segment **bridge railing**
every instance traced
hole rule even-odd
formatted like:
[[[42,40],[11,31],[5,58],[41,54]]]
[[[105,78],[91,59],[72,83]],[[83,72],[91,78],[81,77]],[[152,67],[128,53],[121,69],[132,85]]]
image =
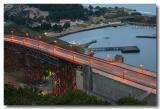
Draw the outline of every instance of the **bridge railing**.
[[[92,68],[95,68],[100,70],[111,74],[125,79],[132,80],[133,82],[137,82],[138,84],[138,82],[144,85],[146,85],[142,83],[144,82],[139,81],[141,80],[137,81],[132,77],[127,76],[124,72],[125,71],[126,71],[126,69],[122,69],[120,72],[120,70],[116,71],[115,68],[116,70],[116,66],[114,66],[107,63],[111,63],[107,61],[107,62],[104,60],[98,59],[94,57],[91,57],[87,55],[78,53],[73,51],[68,50],[58,47],[54,46],[54,48],[60,50],[60,52],[63,52],[70,55],[71,57],[72,55],[71,60],[74,61],[84,64],[88,64],[92,66]],[[153,76],[146,75],[140,74],[142,73],[137,73],[137,77],[138,76],[148,77],[147,76],[151,77]],[[131,73],[132,72],[125,72],[127,73]]]
[[[84,64],[93,64],[90,62],[93,61],[91,62],[96,61],[96,63],[102,64],[103,62],[103,66],[106,64],[112,64],[110,65],[115,66],[123,68],[122,66],[118,66],[118,65],[112,63],[112,62],[102,59],[101,59],[94,57],[84,54],[75,52],[70,50],[64,49],[60,47],[54,45],[48,44],[42,41],[39,41],[28,38],[14,36],[13,39],[15,39],[15,38],[20,41],[20,44],[23,44],[27,46],[28,45],[29,47],[29,44],[34,48],[40,49],[48,53],[48,52],[52,54],[53,54],[52,51],[54,51],[54,47],[56,52],[57,51],[59,50],[62,54],[65,50],[66,54],[69,54],[73,56],[72,59],[82,60],[87,63]],[[12,35],[7,35],[7,37],[12,37]],[[129,69],[124,68],[124,69],[129,70]],[[142,72],[138,72],[136,73],[140,73]],[[9,39],[12,40],[12,39],[13,38]],[[148,75],[151,76],[153,75]],[[83,64],[85,63],[81,63]]]
[[[28,38],[14,36],[13,38],[11,35],[7,37],[4,38],[6,38],[12,42],[18,43],[22,45],[23,45],[40,50],[47,53],[50,53],[51,55],[58,56],[61,58],[67,59],[73,62],[76,62],[80,64],[88,64],[92,66],[92,68],[95,68],[105,72],[113,75],[116,76],[132,81],[143,85],[149,86],[155,88],[156,88],[156,86],[151,84],[145,84],[144,81],[138,80],[135,78],[133,78],[124,74],[125,68],[117,66],[113,64],[109,61],[108,61],[94,57],[90,56],[85,54],[79,53],[69,50],[53,45],[43,42],[44,41],[35,40]],[[154,77],[150,75],[144,75],[138,72],[137,72],[136,76],[150,77],[151,79],[156,77]],[[116,68],[117,67],[121,68],[121,70]],[[129,74],[129,71],[128,72]]]

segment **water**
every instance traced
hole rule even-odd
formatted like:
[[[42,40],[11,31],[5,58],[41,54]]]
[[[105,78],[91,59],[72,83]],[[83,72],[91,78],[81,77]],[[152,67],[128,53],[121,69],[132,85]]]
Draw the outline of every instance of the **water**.
[[[138,68],[140,64],[144,64],[144,67],[149,70],[157,72],[156,71],[156,59],[157,61],[156,54],[156,39],[138,38],[135,37],[138,35],[155,35],[156,33],[156,28],[154,27],[139,26],[129,25],[125,25],[123,26],[113,27],[109,27],[98,29],[82,32],[71,34],[61,38],[63,40],[68,41],[66,42],[75,41],[79,41],[81,44],[84,43],[88,42],[92,40],[97,40],[97,43],[95,43],[88,47],[104,47],[123,46],[138,46],[140,50],[140,53],[130,53],[122,54],[124,57],[124,63],[131,64],[129,65],[138,66]],[[97,57],[105,59],[109,59],[109,60],[113,59],[116,54],[120,54],[122,52],[118,51],[107,51],[103,52],[96,52],[95,55]],[[110,37],[110,39],[105,39],[105,37]],[[107,57],[107,54],[110,54],[110,57]]]
[[[131,9],[135,9],[140,12],[145,14],[156,15],[156,5],[154,4],[92,4],[92,6],[97,7],[95,6],[106,7],[115,7],[115,6],[119,7],[123,7]],[[84,6],[88,7],[90,5],[88,4],[84,4]]]

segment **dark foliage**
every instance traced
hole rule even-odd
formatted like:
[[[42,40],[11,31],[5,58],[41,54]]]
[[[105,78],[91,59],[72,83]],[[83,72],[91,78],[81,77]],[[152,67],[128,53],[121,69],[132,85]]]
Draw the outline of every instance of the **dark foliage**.
[[[117,101],[117,104],[120,105],[147,105],[147,102],[145,101],[141,101],[131,97],[124,97],[126,98],[122,98]]]
[[[73,20],[80,19],[86,19],[85,15],[85,11],[87,11],[82,5],[78,4],[30,4],[30,6],[39,8],[40,10],[49,11],[49,19],[50,19],[54,21],[59,21],[61,19],[69,19]]]
[[[7,105],[109,105],[109,103],[104,101],[98,100],[96,97],[89,95],[82,91],[78,90],[74,90],[68,89],[65,93],[61,94],[63,95],[55,96],[51,94],[42,94],[44,93],[36,88],[31,87],[15,88],[14,86],[7,84],[5,84],[4,89],[4,104]]]

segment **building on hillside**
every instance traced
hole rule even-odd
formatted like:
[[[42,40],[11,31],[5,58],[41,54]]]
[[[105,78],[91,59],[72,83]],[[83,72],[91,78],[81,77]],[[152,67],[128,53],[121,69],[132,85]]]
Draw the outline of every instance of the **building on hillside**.
[[[33,22],[32,24],[28,24],[30,25],[28,26],[32,28],[41,27],[41,24],[37,22]]]
[[[64,24],[69,23],[70,25],[71,21],[70,19],[61,19],[59,22],[59,24],[63,26]]]
[[[40,17],[41,16],[45,18],[46,17],[49,15],[48,11],[42,11],[37,8],[29,7],[27,8],[26,8],[23,10],[24,12],[27,17],[32,19],[36,17]]]

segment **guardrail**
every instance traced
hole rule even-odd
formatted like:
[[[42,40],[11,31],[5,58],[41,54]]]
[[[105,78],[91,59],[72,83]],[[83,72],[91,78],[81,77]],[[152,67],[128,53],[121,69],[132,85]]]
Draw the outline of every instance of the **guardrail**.
[[[90,64],[92,67],[102,71],[113,75],[116,76],[123,78],[128,80],[145,86],[150,87],[154,89],[156,89],[156,77],[147,73],[145,75],[145,70],[142,72],[144,73],[133,70],[117,65],[109,61],[94,57],[84,54],[75,52],[70,50],[65,49],[58,46],[49,44],[42,41],[32,39],[28,38],[15,36],[11,35],[6,35],[8,36],[5,36],[4,40],[10,42],[20,44],[24,46],[26,46],[32,48],[37,49],[41,51],[45,52],[51,55],[57,56],[57,57],[65,59],[69,61],[71,61],[75,63],[82,64]],[[140,76],[142,77],[151,79],[155,80],[153,84],[151,83],[147,83],[147,81],[135,78]],[[133,77],[129,75],[133,75],[133,72],[136,77],[133,78]],[[127,73],[124,73],[124,71],[127,71]],[[116,69],[118,70],[115,70]]]

